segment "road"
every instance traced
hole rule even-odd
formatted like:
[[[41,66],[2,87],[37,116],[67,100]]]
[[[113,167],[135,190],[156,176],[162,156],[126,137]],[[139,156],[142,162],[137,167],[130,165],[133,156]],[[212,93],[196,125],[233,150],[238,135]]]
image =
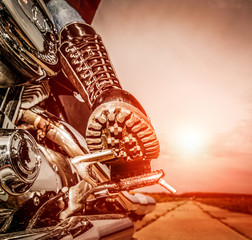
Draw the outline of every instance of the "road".
[[[187,201],[183,202],[172,202],[157,204],[156,210],[144,218],[143,221],[136,224],[136,232],[134,235],[134,240],[248,240],[248,239],[252,240],[252,215],[231,212],[229,211],[199,203],[195,201]]]

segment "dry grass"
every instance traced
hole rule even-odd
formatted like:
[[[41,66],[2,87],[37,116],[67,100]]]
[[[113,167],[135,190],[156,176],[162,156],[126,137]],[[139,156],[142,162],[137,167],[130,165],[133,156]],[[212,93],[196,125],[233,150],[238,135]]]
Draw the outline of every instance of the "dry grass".
[[[251,214],[252,214],[252,195],[240,194],[233,194],[211,193],[188,193],[174,196],[170,194],[164,193],[160,192],[162,193],[143,193],[152,197],[156,200],[157,203],[164,202],[174,201],[187,200],[191,199],[192,200],[198,201],[202,203],[214,206],[236,212]]]
[[[230,211],[243,213],[252,214],[252,197],[226,197],[222,198],[217,197],[213,198],[196,198],[195,200],[200,202],[206,204],[229,210]]]
[[[148,195],[155,199],[156,202],[159,203],[173,201],[180,201],[181,199],[182,198],[178,196],[174,196],[170,194],[161,192],[162,193],[152,193],[148,192],[143,194]]]

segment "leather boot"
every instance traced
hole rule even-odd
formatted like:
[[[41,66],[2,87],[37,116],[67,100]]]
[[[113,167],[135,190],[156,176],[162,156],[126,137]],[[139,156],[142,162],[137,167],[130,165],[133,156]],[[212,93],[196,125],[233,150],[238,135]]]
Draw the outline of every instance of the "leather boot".
[[[112,148],[117,154],[119,160],[113,164],[112,174],[116,177],[122,174],[125,176],[131,176],[150,171],[150,160],[158,157],[159,153],[159,144],[154,130],[141,104],[129,93],[122,88],[113,68],[108,55],[101,38],[90,25],[82,23],[71,23],[62,29],[61,33],[60,58],[63,70],[65,74],[91,109],[92,113],[88,122],[86,134],[86,138],[88,146],[91,152],[99,151],[103,149]]]

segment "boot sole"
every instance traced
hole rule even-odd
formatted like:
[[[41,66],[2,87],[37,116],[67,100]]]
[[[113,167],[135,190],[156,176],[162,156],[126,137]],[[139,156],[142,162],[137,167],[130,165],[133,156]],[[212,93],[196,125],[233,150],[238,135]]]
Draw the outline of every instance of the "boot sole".
[[[128,161],[150,160],[158,157],[160,149],[158,141],[154,130],[149,120],[141,111],[129,104],[117,101],[105,103],[97,107],[90,117],[88,122],[86,134],[86,139],[88,147],[91,152],[99,151],[105,149],[113,149],[117,154],[119,160]]]

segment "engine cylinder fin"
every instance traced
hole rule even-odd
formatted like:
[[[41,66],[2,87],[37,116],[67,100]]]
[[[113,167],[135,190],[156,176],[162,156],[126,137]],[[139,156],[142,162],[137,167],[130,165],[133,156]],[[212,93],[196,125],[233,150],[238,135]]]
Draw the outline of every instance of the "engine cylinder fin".
[[[34,106],[43,101],[49,97],[50,90],[49,81],[44,81],[44,82],[34,85],[29,85],[25,86],[22,98],[21,108],[25,109],[29,109]]]

